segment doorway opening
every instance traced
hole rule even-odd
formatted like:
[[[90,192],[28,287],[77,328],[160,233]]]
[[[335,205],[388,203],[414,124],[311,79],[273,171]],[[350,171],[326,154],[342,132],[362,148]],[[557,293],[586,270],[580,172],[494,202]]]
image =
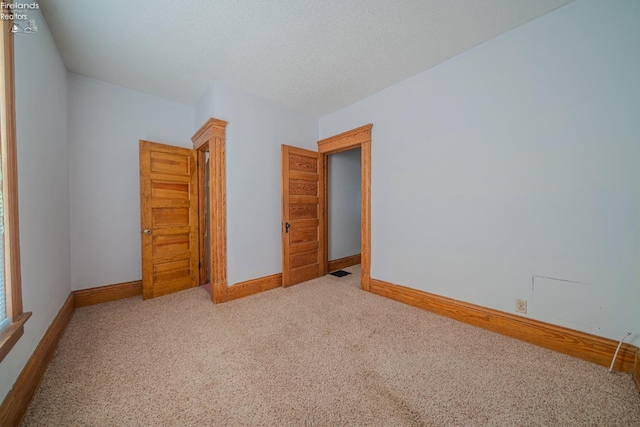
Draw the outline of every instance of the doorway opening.
[[[282,144],[282,247],[283,253],[282,286],[286,287],[325,275],[329,272],[328,251],[328,225],[327,184],[329,178],[327,164],[329,155],[357,148],[361,148],[360,163],[361,167],[360,180],[361,184],[360,207],[361,216],[360,225],[360,242],[361,286],[363,290],[369,291],[370,281],[370,238],[371,228],[370,221],[371,209],[370,204],[371,182],[371,129],[373,125],[369,124],[344,133],[318,141],[318,152]]]
[[[328,265],[327,272],[332,274],[360,264],[361,258],[361,148],[358,147],[328,155],[326,164],[328,181],[327,181],[325,202],[327,206],[327,255]],[[343,276],[350,273],[344,271]]]
[[[200,256],[199,261],[199,283],[206,291],[210,293],[211,277],[211,226],[210,209],[211,205],[210,200],[210,158],[207,143],[204,148],[198,152],[198,176],[199,198],[199,252]]]
[[[360,244],[361,284],[361,289],[368,291],[370,287],[371,249],[371,134],[372,124],[368,124],[358,128],[318,141],[318,152],[322,155],[323,165],[322,177],[324,184],[324,200],[327,200],[328,182],[328,156],[356,148],[361,148],[361,172],[360,176],[361,182],[361,240]],[[322,216],[324,221],[323,236],[325,256],[324,274],[329,273],[328,248],[328,220],[329,216],[327,202],[322,207],[324,211]]]
[[[192,137],[193,149],[140,140],[140,172],[142,287],[144,299],[151,298],[210,283],[211,300],[215,303],[226,302],[228,298],[226,268],[226,256],[225,143],[226,121],[210,118]]]

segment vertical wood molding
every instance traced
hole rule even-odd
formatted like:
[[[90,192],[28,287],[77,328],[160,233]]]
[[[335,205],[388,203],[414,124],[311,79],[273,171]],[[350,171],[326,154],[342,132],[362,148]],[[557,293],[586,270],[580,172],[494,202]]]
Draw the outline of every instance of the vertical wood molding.
[[[327,183],[328,177],[326,181],[323,175],[327,169],[326,162],[328,161],[327,157],[321,153],[318,153],[318,214],[318,233],[319,269],[318,273],[320,277],[327,273],[326,268],[328,265],[328,237],[326,240],[323,236],[328,236],[328,218],[326,218],[324,209],[328,206],[328,192],[325,184]]]
[[[13,319],[22,314],[20,255],[19,220],[18,203],[18,185],[17,180],[18,174],[16,136],[15,101],[14,37],[10,32],[12,20],[2,20],[2,35],[0,36],[3,47],[3,58],[0,67],[2,67],[3,88],[0,124],[2,143],[2,149],[1,158],[2,162],[4,206],[3,213],[5,226],[4,230],[6,247],[5,254],[5,280],[9,283],[7,303],[7,312]],[[5,6],[2,11],[11,13]]]
[[[2,59],[0,63],[0,76],[2,80],[0,102],[0,132],[1,150],[0,155],[2,175],[3,212],[4,230],[4,241],[0,241],[4,246],[4,272],[6,315],[12,322],[11,326],[7,327],[0,336],[0,362],[23,335],[23,326],[31,313],[23,313],[21,275],[18,191],[18,172],[16,138],[15,97],[14,36],[10,31],[13,21],[9,19],[3,19],[0,25],[0,42],[2,46]],[[3,2],[2,13],[12,14],[8,4]]]
[[[288,230],[285,229],[286,225],[289,221],[289,211],[287,207],[287,193],[290,171],[288,165],[288,151],[286,145],[282,144],[281,147],[281,218],[282,222],[281,227],[282,275],[283,286],[288,286],[290,282],[290,257],[289,252],[291,246],[287,244],[288,234]]]
[[[320,153],[322,160],[322,167],[320,179],[323,185],[323,189],[322,193],[323,199],[320,205],[321,207],[321,216],[320,220],[322,225],[322,233],[320,237],[325,244],[323,246],[323,259],[324,261],[322,267],[321,275],[325,275],[331,271],[330,267],[329,256],[329,209],[329,159],[327,153]]]
[[[388,298],[466,323],[523,341],[607,367],[610,365],[618,343],[616,341],[551,324],[463,302],[418,290],[374,279],[371,279],[371,292],[378,295]],[[635,355],[639,349],[629,344],[623,344],[618,355],[614,369],[628,373],[633,372]]]
[[[88,306],[142,295],[142,281],[140,280],[122,283],[73,291],[72,294],[74,298],[74,304],[75,308]]]
[[[205,189],[205,175],[203,171],[206,166],[204,150],[197,150],[198,174],[198,204],[199,226],[198,251],[199,251],[199,285],[205,284],[207,281],[207,267],[208,261],[206,258],[206,245],[204,235],[204,231],[206,227],[206,201],[205,192],[200,190]]]
[[[212,141],[214,154],[210,160],[210,176],[213,177],[213,181],[210,185],[211,234],[212,238],[211,246],[211,259],[212,301],[215,303],[227,302],[228,298],[226,243],[226,162],[225,163],[226,154],[225,139],[221,138],[216,138]]]
[[[366,291],[370,290],[371,246],[371,134],[372,124],[368,124],[358,128],[318,141],[318,152],[324,154],[325,164],[328,155],[361,147],[361,288]],[[325,191],[325,201],[323,211],[323,228],[328,231],[328,192]],[[323,167],[323,182],[328,183],[328,167]],[[325,246],[328,246],[328,232],[324,233]],[[329,267],[327,260],[326,266]]]
[[[211,298],[213,303],[220,303],[228,301],[227,271],[226,240],[226,121],[213,118],[211,118],[192,136],[193,148],[199,151],[209,149],[209,174],[211,182],[209,187],[210,205],[210,216],[209,214],[211,236],[210,253]]]
[[[362,143],[361,162],[362,163],[361,170],[361,190],[362,194],[361,209],[361,288],[366,291],[370,290],[371,247],[371,144],[370,127],[369,130],[369,140]]]
[[[24,417],[29,404],[37,389],[55,352],[57,346],[73,314],[74,308],[74,295],[71,293],[54,319],[23,369],[12,389],[5,398],[0,408],[0,426],[18,426]]]

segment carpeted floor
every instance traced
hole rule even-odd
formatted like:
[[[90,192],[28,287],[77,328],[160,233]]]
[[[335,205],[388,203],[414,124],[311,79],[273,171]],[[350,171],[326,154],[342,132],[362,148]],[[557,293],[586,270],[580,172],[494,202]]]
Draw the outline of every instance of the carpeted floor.
[[[286,289],[278,289],[217,306],[211,304],[207,293],[199,288],[148,301],[135,298],[77,309],[24,421],[25,426],[228,426],[258,425],[289,426],[419,426],[640,426],[640,396],[629,374],[609,373],[605,368],[505,337],[361,291],[358,287],[359,267],[351,267],[353,274],[342,278],[328,276]]]

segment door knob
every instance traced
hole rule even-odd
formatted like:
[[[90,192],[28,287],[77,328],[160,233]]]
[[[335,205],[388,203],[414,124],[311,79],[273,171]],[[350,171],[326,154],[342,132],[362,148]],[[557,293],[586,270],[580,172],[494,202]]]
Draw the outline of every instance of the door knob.
[[[145,229],[144,228],[143,233],[149,235],[152,233],[152,230],[150,229]]]

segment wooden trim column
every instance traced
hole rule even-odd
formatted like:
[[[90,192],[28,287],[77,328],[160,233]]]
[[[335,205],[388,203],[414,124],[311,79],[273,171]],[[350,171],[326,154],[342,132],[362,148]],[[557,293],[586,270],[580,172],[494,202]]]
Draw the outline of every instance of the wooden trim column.
[[[222,303],[228,300],[226,242],[226,174],[225,170],[226,160],[226,121],[210,118],[192,137],[194,149],[201,151],[209,151],[209,170],[210,184],[209,188],[210,206],[209,222],[210,226],[210,254],[211,298],[213,303]]]
[[[371,184],[371,144],[370,127],[369,132],[368,140],[362,142],[361,159],[361,183],[362,187],[361,191],[362,195],[361,204],[361,288],[366,291],[370,290],[371,244],[371,192],[370,188]]]

